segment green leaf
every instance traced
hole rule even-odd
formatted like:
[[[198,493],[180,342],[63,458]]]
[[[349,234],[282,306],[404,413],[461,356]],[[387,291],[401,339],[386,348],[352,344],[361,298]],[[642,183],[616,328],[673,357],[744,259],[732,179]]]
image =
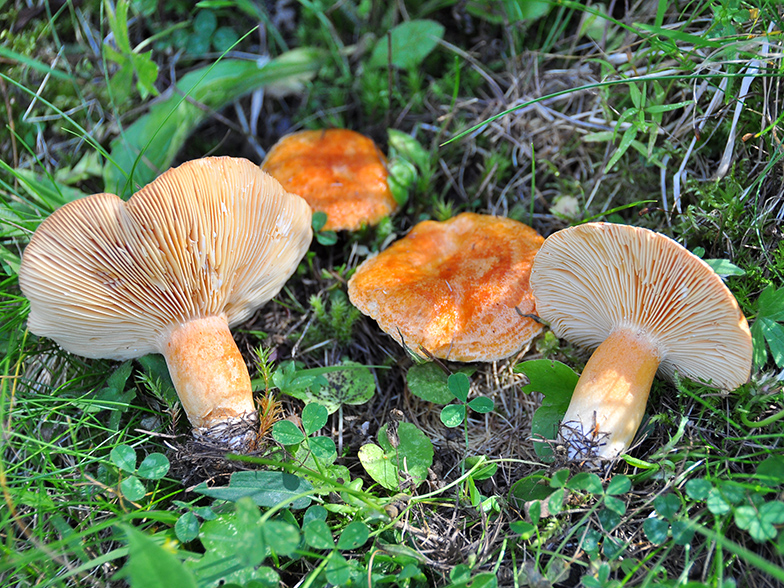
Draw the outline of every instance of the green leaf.
[[[328,582],[333,585],[338,586],[344,586],[348,584],[351,574],[351,567],[348,561],[337,551],[333,551],[328,557],[328,561],[325,570],[325,575]]]
[[[608,533],[617,527],[621,522],[621,516],[613,510],[606,508],[598,510],[597,516],[604,531]]]
[[[776,500],[762,504],[760,507],[743,505],[738,507],[734,510],[734,519],[737,526],[742,529],[748,531],[753,540],[760,543],[774,538],[779,534],[774,525],[780,524],[784,523],[784,502]]]
[[[129,579],[129,584],[134,588],[197,588],[197,582],[192,572],[186,568],[173,553],[145,534],[128,525],[119,525],[120,529],[126,534],[128,546],[128,560],[122,571],[122,576]]]
[[[697,478],[687,481],[685,488],[687,495],[694,500],[706,500],[710,492],[713,488],[713,484],[709,481],[703,478]]]
[[[462,404],[454,404],[443,407],[440,413],[440,419],[446,427],[453,428],[460,426],[464,422],[466,414],[466,407]]]
[[[328,417],[328,413],[325,407],[319,404],[312,403],[307,405],[303,408],[301,420],[306,435],[309,436],[322,428],[326,425]]]
[[[519,534],[523,540],[527,540],[533,537],[536,533],[537,527],[530,523],[523,521],[515,521],[510,524],[510,529],[515,533]]]
[[[311,226],[314,233],[319,232],[325,225],[327,221],[327,214],[322,211],[314,211],[312,215],[311,222]]]
[[[732,506],[725,500],[718,488],[713,487],[708,493],[706,500],[707,507],[710,512],[715,515],[722,515],[728,513]]]
[[[626,513],[626,506],[625,502],[618,498],[613,496],[606,495],[604,498],[605,507],[622,516]]]
[[[613,476],[613,477],[608,484],[606,491],[606,495],[617,495],[624,494],[630,491],[631,487],[631,481],[628,476],[621,474]]]
[[[484,396],[480,396],[471,400],[468,405],[471,409],[481,414],[485,414],[493,411],[494,407],[494,404],[492,400]]]
[[[373,479],[384,487],[391,490],[399,490],[402,479],[402,473],[406,473],[411,479],[415,487],[421,484],[427,477],[427,470],[432,465],[433,457],[433,447],[431,442],[424,433],[411,423],[402,422],[398,424],[397,437],[399,442],[396,448],[392,446],[387,435],[388,424],[381,427],[378,434],[379,445],[367,444],[361,447],[359,451],[360,461],[367,472]]]
[[[148,455],[144,458],[138,469],[137,474],[140,478],[154,480],[163,478],[169,472],[170,464],[168,458],[163,454],[155,452]]]
[[[368,61],[368,67],[375,68],[385,68],[390,62],[392,66],[404,69],[416,69],[421,63],[437,45],[439,40],[443,38],[445,27],[437,22],[430,20],[412,20],[400,24],[389,31],[388,36],[382,36],[377,42]],[[390,56],[390,44],[391,46],[391,59]]]
[[[450,392],[453,396],[461,402],[466,403],[470,387],[470,381],[467,375],[461,372],[457,372],[449,376],[447,380],[447,385]]]
[[[172,92],[165,98],[151,105],[148,113],[126,128],[111,144],[111,159],[104,168],[105,191],[127,196],[139,186],[146,185],[169,167],[189,136],[206,117],[245,94],[261,87],[274,88],[278,94],[300,90],[303,83],[313,77],[322,65],[326,53],[314,48],[300,48],[288,52],[262,65],[254,60],[242,60],[224,59],[212,65],[185,74],[177,81],[177,92]],[[126,178],[133,172],[133,182],[126,184]]]
[[[305,436],[299,428],[292,422],[288,420],[284,420],[274,423],[272,430],[272,437],[279,443],[286,446],[296,445],[304,441]]]
[[[603,490],[601,480],[597,474],[590,472],[579,472],[568,481],[567,485],[568,489],[584,491],[593,494],[601,494]]]
[[[498,468],[498,463],[488,463],[474,472],[471,476],[475,481],[480,481],[488,479],[494,475]],[[479,456],[468,456],[465,460],[465,466],[467,470],[473,469],[481,460],[483,462],[487,460],[486,456],[481,455]]]
[[[263,539],[260,527],[260,512],[248,498],[237,502],[234,512],[222,514],[214,520],[205,522],[202,526],[199,538],[205,550],[205,554],[200,560],[189,562],[190,566],[195,572],[201,584],[207,586],[219,581],[226,584],[233,583],[244,585],[257,576],[256,566],[266,558],[270,552]]]
[[[330,529],[326,522],[319,519],[314,519],[307,523],[303,528],[304,540],[310,546],[316,549],[331,549],[335,547],[334,540]]]
[[[447,374],[434,362],[413,365],[407,372],[406,377],[409,389],[413,395],[426,401],[436,404],[445,405],[451,403],[454,399],[454,397],[447,387]]]
[[[677,545],[684,546],[690,544],[695,532],[689,520],[677,520],[672,522],[672,530],[673,542]]]
[[[718,275],[722,277],[733,276],[740,276],[745,275],[746,271],[733,264],[729,260],[723,259],[704,259],[705,263]]]
[[[771,355],[774,361],[779,368],[784,367],[784,326],[780,323],[776,322],[766,317],[756,319],[754,326],[755,328],[759,323],[762,334],[767,342]]]
[[[175,524],[175,533],[179,541],[183,543],[187,543],[193,540],[198,536],[200,525],[198,519],[194,513],[189,511],[180,516]]]
[[[636,137],[639,130],[637,126],[631,125],[623,134],[618,147],[608,162],[604,170],[604,173],[608,173],[628,149]]]
[[[136,470],[136,466],[137,458],[135,450],[131,447],[124,444],[120,444],[113,448],[110,453],[110,457],[112,461],[118,468],[129,473],[134,473]]]
[[[778,486],[784,483],[784,456],[778,455],[772,455],[763,460],[757,467],[754,477],[763,481],[771,486]]]
[[[664,494],[656,497],[653,502],[653,505],[657,513],[662,517],[671,521],[681,508],[681,501],[675,494]]]
[[[526,503],[547,498],[553,491],[549,485],[547,476],[544,475],[545,470],[540,470],[515,482],[512,486],[510,491],[510,495],[518,504],[520,509]]]
[[[776,322],[784,322],[784,288],[777,289],[772,285],[768,285],[760,295],[757,302],[759,316],[765,317]]]
[[[579,377],[573,370],[563,363],[547,359],[525,361],[515,367],[515,371],[524,373],[529,380],[529,384],[521,388],[524,393],[538,392],[544,395],[541,407],[534,413],[532,421],[532,436],[551,440],[556,438],[558,427],[568,406]],[[534,441],[534,447],[537,454],[541,459],[552,459],[552,450],[546,443]]]
[[[643,523],[643,529],[649,541],[656,545],[662,545],[667,540],[669,528],[669,524],[667,521],[657,518],[647,518]]]
[[[300,534],[298,529],[293,525],[282,521],[272,520],[268,520],[262,524],[262,532],[265,543],[276,555],[289,556],[295,552],[299,545],[300,541]]]
[[[309,447],[315,458],[319,460],[322,464],[329,465],[337,458],[336,444],[332,438],[324,436],[318,436],[310,439],[308,443]]]
[[[392,157],[399,155],[415,165],[420,170],[426,170],[430,168],[431,153],[422,146],[416,139],[405,133],[396,129],[387,129],[389,146]]]
[[[120,488],[124,497],[131,501],[139,501],[145,496],[146,490],[141,481],[135,476],[131,476],[121,481]]]
[[[362,405],[371,399],[375,392],[375,380],[370,369],[360,363],[344,360],[341,365],[344,369],[323,374],[327,381],[327,385],[322,387],[318,394],[319,402],[325,406],[330,414],[336,411],[340,405]]]
[[[366,524],[360,521],[353,521],[347,525],[345,529],[342,531],[337,543],[337,549],[344,551],[353,550],[357,549],[365,544],[369,537],[369,530]]]
[[[250,497],[256,505],[264,507],[273,507],[282,504],[286,504],[287,508],[296,509],[308,508],[312,499],[308,496],[297,496],[313,490],[311,483],[304,479],[284,472],[262,471],[241,471],[231,474],[229,486],[208,488],[204,485],[197,486],[193,491],[213,498],[235,502],[244,497]]]

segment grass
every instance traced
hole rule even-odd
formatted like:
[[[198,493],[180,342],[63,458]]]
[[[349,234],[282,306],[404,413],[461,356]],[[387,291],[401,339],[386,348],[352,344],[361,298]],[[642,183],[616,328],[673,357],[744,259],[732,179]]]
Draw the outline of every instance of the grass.
[[[781,167],[781,20],[776,3],[702,0],[677,7],[661,0],[586,6],[576,2],[329,3],[317,0],[261,6],[254,3],[92,2],[36,6],[17,1],[3,4],[0,90],[6,122],[0,139],[0,427],[0,580],[7,586],[328,586],[679,586],[756,587],[784,585],[784,394],[781,382],[784,365],[784,254]],[[168,166],[209,154],[243,156],[257,162],[278,137],[295,129],[349,127],[372,136],[390,157],[402,210],[381,225],[352,234],[320,235],[281,294],[234,333],[268,415],[281,410],[289,419],[272,426],[264,452],[227,457],[195,449],[160,357],[124,364],[76,357],[25,331],[28,307],[15,279],[22,250],[42,218],[71,198],[116,187],[129,193]],[[355,267],[427,217],[443,220],[465,210],[505,215],[530,224],[544,235],[589,218],[637,225],[661,231],[731,271],[726,281],[755,330],[755,363],[751,381],[730,395],[690,381],[657,381],[634,449],[616,463],[593,471],[568,462],[531,437],[544,426],[541,395],[522,390],[536,379],[524,362],[547,357],[580,372],[586,353],[545,333],[515,358],[488,364],[423,366],[350,305],[344,291]],[[405,44],[411,22],[438,40]],[[387,57],[387,32],[404,44]],[[270,62],[257,78],[247,63]],[[189,97],[171,91],[173,82],[191,88]]]

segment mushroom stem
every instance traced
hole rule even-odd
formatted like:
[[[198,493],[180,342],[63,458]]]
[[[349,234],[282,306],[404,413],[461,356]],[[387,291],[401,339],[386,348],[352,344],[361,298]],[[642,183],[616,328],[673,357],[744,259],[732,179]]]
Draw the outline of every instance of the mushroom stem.
[[[234,450],[248,450],[255,441],[258,417],[247,367],[232,336],[225,316],[219,315],[194,319],[178,325],[170,332],[162,350],[175,388],[196,436],[225,445]]]
[[[645,334],[631,329],[619,329],[612,332],[609,336],[595,351],[587,363],[575,389],[559,431],[559,439],[566,446],[570,459],[613,459],[628,448],[642,420],[651,386],[661,360],[659,350]]]

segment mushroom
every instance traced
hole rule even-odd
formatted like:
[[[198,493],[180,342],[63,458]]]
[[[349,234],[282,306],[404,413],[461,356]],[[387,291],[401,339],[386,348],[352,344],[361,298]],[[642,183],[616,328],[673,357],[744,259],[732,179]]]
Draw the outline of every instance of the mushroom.
[[[445,222],[425,221],[418,224],[404,237],[375,257],[366,260],[349,280],[348,292],[351,302],[364,313],[375,319],[381,328],[401,344],[420,355],[465,362],[498,360],[516,353],[543,329],[534,319],[523,316],[534,311],[534,301],[529,286],[529,274],[532,261],[543,240],[532,228],[511,219],[472,213],[463,213]]]
[[[271,148],[262,164],[262,169],[280,181],[286,190],[301,196],[309,203],[313,210],[326,213],[327,220],[323,230],[356,230],[365,225],[374,225],[396,210],[397,204],[387,183],[388,174],[385,157],[370,138],[354,131],[342,129],[300,131],[283,137]]]
[[[296,268],[311,242],[310,211],[302,198],[286,192],[279,183],[246,159],[212,157],[188,162],[164,173],[125,202],[113,194],[100,193],[68,203],[42,222],[24,251],[19,274],[19,285],[30,302],[29,330],[52,339],[69,352],[91,358],[129,359],[156,352],[164,355],[176,389],[196,437],[224,445],[233,450],[248,450],[254,443],[258,419],[247,368],[228,328],[247,319],[258,307],[275,296]]]
[[[655,373],[672,380],[676,372],[691,379],[706,381],[724,390],[732,390],[749,380],[752,357],[752,346],[749,326],[732,294],[709,266],[672,239],[647,229],[608,223],[590,223],[559,231],[548,237],[535,259],[530,279],[539,316],[548,321],[555,334],[578,345],[596,349],[583,369],[558,434],[571,458],[591,461],[616,458],[629,447],[642,419]]]

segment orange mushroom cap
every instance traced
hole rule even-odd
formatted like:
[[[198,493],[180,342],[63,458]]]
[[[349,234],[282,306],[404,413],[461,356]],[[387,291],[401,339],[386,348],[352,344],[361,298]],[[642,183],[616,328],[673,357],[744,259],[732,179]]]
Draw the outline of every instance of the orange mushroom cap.
[[[434,357],[457,361],[492,361],[508,357],[522,348],[543,329],[536,321],[520,315],[534,312],[534,299],[529,287],[529,273],[534,256],[544,239],[528,226],[507,218],[471,213],[463,213],[445,222],[425,221],[418,224],[403,238],[375,257],[364,262],[349,281],[348,291],[351,302],[364,313],[374,318],[385,332],[417,354],[423,355],[420,346]]]
[[[365,225],[375,225],[398,208],[387,182],[388,174],[385,157],[370,138],[354,131],[343,129],[328,129],[303,131],[284,136],[272,147],[262,164],[262,169],[280,181],[286,190],[299,195],[307,201],[313,210],[327,213],[327,220],[323,230],[356,230]]]

